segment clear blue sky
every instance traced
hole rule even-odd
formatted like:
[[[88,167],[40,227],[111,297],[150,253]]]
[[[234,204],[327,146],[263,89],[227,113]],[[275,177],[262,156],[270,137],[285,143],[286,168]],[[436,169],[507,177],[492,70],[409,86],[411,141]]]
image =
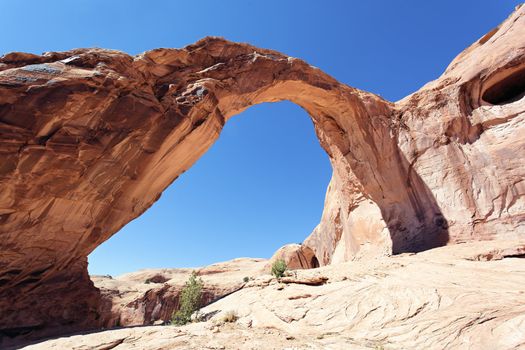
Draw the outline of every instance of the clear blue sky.
[[[196,1],[87,1],[14,1],[0,0],[0,54],[12,51],[40,52],[66,50],[79,47],[101,47],[121,50],[133,54],[159,47],[182,47],[208,35],[221,36],[234,41],[248,42],[257,46],[274,49],[305,60],[347,84],[376,93],[395,101],[415,91],[428,81],[437,78],[455,56],[467,46],[504,20],[519,2],[510,0],[368,1],[289,0],[229,1],[200,0]],[[331,170],[326,154],[319,146],[310,121],[305,112],[290,102],[256,106],[232,119],[213,148],[162,194],[161,199],[145,214],[128,225],[89,256],[90,272],[96,274],[118,274],[143,268],[197,266],[242,256],[268,257],[283,244],[302,241],[318,223]]]

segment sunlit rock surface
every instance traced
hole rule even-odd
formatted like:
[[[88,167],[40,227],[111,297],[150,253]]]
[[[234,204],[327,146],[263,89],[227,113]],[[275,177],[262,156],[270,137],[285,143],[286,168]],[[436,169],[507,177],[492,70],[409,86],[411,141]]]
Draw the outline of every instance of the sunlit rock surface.
[[[40,343],[26,349],[179,349],[367,349],[427,349],[431,350],[454,349],[489,350],[522,349],[525,342],[525,271],[525,240],[466,243],[433,249],[426,252],[337,264],[315,269],[294,271],[294,277],[287,277],[280,283],[268,275],[255,278],[238,291],[200,310],[211,320],[182,327],[166,326],[127,328],[61,338]],[[234,323],[225,323],[220,320],[231,311],[240,318]],[[312,285],[311,281],[323,281]]]
[[[178,310],[180,293],[191,273],[195,271],[203,283],[201,305],[206,305],[239,290],[250,280],[263,274],[263,268],[268,260],[260,259],[239,258],[230,261],[219,263],[201,268],[171,269],[148,269],[115,277],[107,276],[92,276],[92,280],[101,293],[103,302],[99,311],[103,319],[101,326],[107,328],[122,326],[138,326],[169,322],[174,312]]]
[[[135,56],[112,50],[84,49],[38,55],[11,52],[0,59],[0,311],[0,336],[3,343],[101,326],[104,318],[100,293],[93,285],[86,271],[87,255],[119,229],[150,207],[172,181],[185,171],[215,142],[228,118],[257,103],[289,100],[303,107],[312,118],[319,141],[331,160],[333,171],[320,224],[303,244],[313,250],[320,266],[359,259],[420,250],[458,242],[500,239],[517,239],[525,234],[524,130],[525,8],[519,8],[502,24],[461,53],[438,80],[396,103],[345,85],[305,62],[273,51],[210,37],[182,49],[158,49]]]
[[[271,272],[272,265],[278,260],[282,260],[286,263],[287,269],[293,270],[300,269],[306,269],[319,267],[319,263],[317,259],[313,250],[309,247],[304,245],[298,244],[289,244],[278,249],[270,259],[270,260],[265,267],[265,272]]]

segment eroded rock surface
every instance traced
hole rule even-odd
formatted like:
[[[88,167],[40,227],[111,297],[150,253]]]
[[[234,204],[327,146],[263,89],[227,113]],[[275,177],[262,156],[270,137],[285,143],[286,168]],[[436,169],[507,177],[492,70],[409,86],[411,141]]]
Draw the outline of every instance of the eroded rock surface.
[[[115,50],[83,49],[40,55],[12,53],[0,58],[0,310],[0,333],[3,341],[20,336],[33,337],[100,326],[100,294],[86,275],[86,256],[118,230],[152,205],[171,182],[189,168],[217,139],[225,121],[256,103],[290,100],[304,108],[312,119],[321,145],[329,156],[333,170],[321,222],[304,244],[312,249],[321,265],[408,251],[419,251],[449,243],[522,237],[525,231],[524,131],[525,9],[520,7],[503,23],[459,55],[440,78],[395,104],[374,95],[347,86],[302,61],[273,51],[210,37],[182,49],[158,49],[133,57]]]
[[[265,272],[271,272],[271,268],[274,262],[278,260],[282,260],[286,263],[287,269],[293,270],[300,269],[306,269],[319,267],[319,263],[312,248],[304,245],[298,244],[289,244],[278,249],[270,259],[270,260],[265,267]]]
[[[406,251],[408,241],[412,248],[437,244],[440,238],[449,243],[508,237],[512,238],[523,237],[525,230],[525,160],[525,112],[525,10],[522,5],[504,22],[457,56],[440,78],[427,84],[417,92],[392,105],[392,130],[401,154],[399,162],[405,164],[404,185],[408,192],[407,197],[386,199],[405,204],[409,207],[398,206],[393,211],[385,211],[380,204],[378,209],[372,197],[355,192],[349,195],[351,185],[338,175],[338,167],[334,166],[334,175],[328,189],[321,223],[304,243],[315,250],[321,264],[345,261],[366,255]],[[416,218],[432,217],[428,210],[434,213],[433,220],[434,225],[443,227],[442,236],[428,234],[428,225],[421,231],[406,225],[403,210],[413,211]],[[376,218],[379,214],[387,225],[385,229]],[[388,235],[377,234],[384,228]],[[379,176],[394,175],[394,167],[391,172]],[[389,244],[384,244],[381,237],[385,237]]]
[[[105,276],[92,276],[92,280],[101,293],[103,302],[99,312],[103,320],[101,327],[110,328],[118,326],[134,326],[151,325],[170,321],[174,311],[178,310],[180,293],[191,272],[195,271],[203,282],[203,293],[201,304],[206,305],[243,288],[246,283],[245,278],[250,280],[263,274],[263,268],[268,261],[264,259],[256,259],[241,258],[200,268],[190,269],[164,269],[144,270],[115,277]]]
[[[213,315],[209,321],[181,327],[169,326],[130,328],[62,338],[43,342],[26,349],[146,349],[336,349],[423,349],[436,350],[449,349],[490,350],[522,349],[525,339],[525,265],[521,255],[525,247],[525,241],[466,243],[434,249],[421,253],[342,263],[311,270],[297,270],[287,283],[280,283],[268,276],[261,276],[250,282],[242,289],[204,308],[203,313]],[[235,323],[223,323],[224,314],[234,312],[239,318]],[[493,260],[478,260],[477,256],[486,256],[498,251],[500,256]],[[323,284],[307,285],[304,281],[325,280]]]

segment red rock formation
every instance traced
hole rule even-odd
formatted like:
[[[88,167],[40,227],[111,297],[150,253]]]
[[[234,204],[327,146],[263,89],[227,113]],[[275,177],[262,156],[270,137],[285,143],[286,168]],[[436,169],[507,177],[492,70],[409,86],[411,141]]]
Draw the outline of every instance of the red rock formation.
[[[150,325],[155,323],[169,321],[176,310],[178,310],[180,293],[193,269],[163,269],[161,270],[143,270],[113,278],[108,276],[92,276],[95,286],[100,290],[102,303],[99,309],[101,316],[100,326],[104,327]],[[244,277],[252,279],[262,274],[263,266],[268,262],[264,259],[255,259],[242,258],[215,264],[195,270],[203,282],[202,307],[242,288],[246,284]]]
[[[400,171],[397,166],[373,176],[388,178],[402,176],[400,196],[383,191],[383,200],[389,203],[388,211],[375,195],[352,190],[356,182],[351,183],[338,171],[345,168],[334,165],[334,173],[328,189],[321,222],[304,243],[315,250],[321,265],[349,260],[358,257],[418,249],[439,243],[439,237],[448,243],[499,238],[517,239],[525,234],[525,160],[525,98],[525,8],[521,5],[507,20],[484,36],[455,58],[440,78],[427,84],[417,92],[393,104],[389,131],[396,140],[398,150],[392,156],[399,157]],[[386,123],[371,112],[370,123]],[[430,234],[442,226],[441,234]],[[378,152],[380,156],[388,159],[391,155]]]
[[[271,272],[271,267],[275,261],[280,259],[285,261],[288,270],[290,270],[315,268],[320,266],[316,256],[312,248],[303,245],[297,244],[289,244],[284,246],[277,250],[266,265],[264,270],[269,273]]]
[[[99,325],[97,293],[86,273],[86,256],[132,219],[140,215],[159,198],[163,190],[200,157],[217,138],[226,120],[256,103],[290,100],[304,108],[310,115],[321,144],[329,156],[334,170],[321,223],[305,243],[314,251],[321,265],[371,255],[418,251],[452,242],[520,236],[525,232],[524,176],[524,120],[523,77],[525,70],[525,9],[518,9],[507,21],[456,57],[443,76],[402,101],[391,103],[377,96],[347,86],[302,61],[277,52],[209,37],[183,49],[157,49],[134,57],[113,50],[83,49],[40,55],[12,53],[0,58],[0,251],[0,331],[3,336],[48,334]]]

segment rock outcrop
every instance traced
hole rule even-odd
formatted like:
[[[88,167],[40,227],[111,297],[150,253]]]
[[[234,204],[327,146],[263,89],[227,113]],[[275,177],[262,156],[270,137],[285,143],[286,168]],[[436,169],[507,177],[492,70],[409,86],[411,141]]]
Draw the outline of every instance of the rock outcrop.
[[[295,283],[279,283],[268,276],[261,276],[250,282],[242,289],[201,310],[204,314],[212,315],[209,321],[181,327],[168,326],[127,328],[50,340],[27,348],[28,350],[61,349],[132,349],[275,349],[419,349],[440,350],[444,349],[485,350],[522,349],[525,340],[525,267],[522,256],[525,250],[525,241],[494,241],[467,243],[438,248],[415,254],[404,254],[365,261],[347,262],[311,270],[296,270]],[[224,314],[233,313],[239,318],[235,323],[223,323]],[[307,285],[304,281],[325,280],[322,285]],[[495,254],[493,259],[477,259]]]
[[[276,251],[267,264],[264,269],[266,272],[270,272],[273,264],[276,260],[282,260],[286,263],[287,269],[291,270],[302,269],[307,269],[319,267],[319,263],[315,255],[315,252],[310,247],[298,244],[289,244],[282,247]]]
[[[413,249],[439,244],[440,238],[448,244],[465,241],[523,237],[525,233],[525,163],[523,159],[525,152],[525,33],[525,8],[521,5],[507,20],[484,36],[455,58],[440,78],[427,84],[417,92],[392,105],[391,131],[399,148],[400,161],[406,171],[402,175],[408,196],[388,199],[408,206],[396,206],[396,210],[387,210],[370,196],[359,193],[347,194],[353,183],[346,182],[334,165],[334,174],[327,192],[324,211],[320,224],[305,241],[306,246],[313,247],[321,265],[349,260],[360,256],[407,251],[407,244]],[[422,226],[420,230],[408,225],[403,210],[408,210]],[[433,226],[422,218],[433,221],[433,225],[444,228],[441,234],[428,235],[428,229]],[[379,176],[394,175],[396,167]],[[383,229],[387,232],[383,236],[378,233]]]
[[[519,8],[503,23],[459,55],[440,78],[395,104],[374,95],[345,85],[303,61],[273,51],[210,37],[182,49],[158,49],[133,57],[119,51],[84,49],[42,54],[11,53],[0,58],[0,311],[0,333],[3,340],[19,336],[34,337],[100,326],[100,295],[86,273],[87,255],[126,224],[149,208],[171,182],[187,169],[214,143],[228,119],[257,103],[289,100],[303,107],[312,119],[321,145],[329,156],[333,170],[321,223],[304,244],[312,249],[321,266],[368,256],[424,250],[449,243],[519,237],[525,233],[524,168],[525,105],[523,79],[525,68],[525,8]]]
[[[179,299],[181,290],[188,279],[192,271],[196,272],[203,281],[203,292],[201,305],[206,305],[239,290],[246,284],[245,278],[251,280],[263,274],[263,268],[268,261],[264,259],[256,259],[241,258],[200,268],[190,269],[174,269],[144,270],[116,277],[106,276],[91,276],[95,286],[100,290],[102,303],[99,311],[102,321],[99,326],[106,328],[122,326],[134,326],[151,325],[170,321],[173,314],[179,307]]]

